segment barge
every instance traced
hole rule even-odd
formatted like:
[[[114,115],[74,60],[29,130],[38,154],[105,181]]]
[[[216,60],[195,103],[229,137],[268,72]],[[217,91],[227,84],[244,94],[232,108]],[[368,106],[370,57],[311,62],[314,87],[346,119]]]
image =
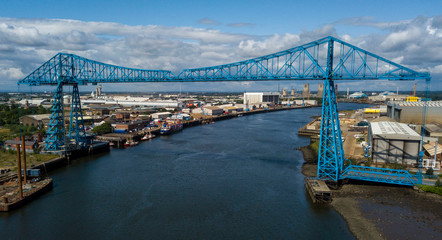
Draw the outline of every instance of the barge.
[[[17,182],[15,181],[6,182],[0,185],[0,212],[6,212],[11,211],[18,208],[35,199],[44,193],[52,189],[53,187],[53,182],[51,178],[46,178],[41,180],[29,182],[28,184],[24,184],[23,189],[23,197],[21,197],[17,189]]]
[[[317,179],[315,178],[307,177],[309,178],[305,178],[305,187],[311,198],[314,203],[330,203],[332,200],[332,196],[331,192],[329,188],[325,182]]]

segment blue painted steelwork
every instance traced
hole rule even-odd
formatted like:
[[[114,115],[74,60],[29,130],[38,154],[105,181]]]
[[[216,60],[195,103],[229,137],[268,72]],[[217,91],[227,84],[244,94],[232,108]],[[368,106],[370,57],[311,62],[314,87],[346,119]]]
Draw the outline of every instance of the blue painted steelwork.
[[[324,80],[330,75],[326,69],[329,64],[328,51],[328,46],[333,45],[334,53],[331,76],[331,80],[376,80],[381,79],[400,80],[430,79],[429,73],[420,73],[363,50],[333,37],[327,37],[319,40],[280,52],[260,57],[234,63],[202,68],[185,69],[175,76],[171,71],[163,70],[147,70],[122,67],[99,62],[71,54],[59,53],[26,77],[18,82],[18,84],[37,85],[55,85],[60,81],[71,84],[76,83],[80,85],[89,84],[127,82],[202,82],[225,81],[258,81],[281,80]]]
[[[25,84],[33,86],[44,85],[57,85],[60,81],[64,84],[78,84],[80,85],[102,83],[129,82],[149,82],[166,81],[174,77],[173,76],[172,72],[163,70],[147,70],[123,67],[102,63],[72,54],[59,53],[53,57],[22,80],[17,83],[20,84]]]
[[[318,179],[338,181],[340,177],[338,173],[342,172],[344,160],[344,153],[342,144],[341,133],[336,97],[336,92],[333,80],[333,65],[334,45],[332,40],[328,46],[327,59],[327,69],[326,67],[327,77],[324,81],[323,102],[322,109],[321,128],[318,159],[318,170],[317,175]]]
[[[75,141],[76,148],[82,148],[86,147],[86,137],[85,130],[81,108],[80,96],[78,88],[78,84],[74,84],[73,86],[73,90],[71,107],[70,118],[69,135],[69,139]]]
[[[342,173],[340,179],[351,179],[369,181],[380,182],[392,184],[407,185],[411,186],[417,184],[419,180],[419,175],[413,175],[408,172],[409,171],[403,170],[389,169],[383,168],[369,167],[353,165],[349,165]]]
[[[55,94],[53,98],[53,104],[51,110],[50,123],[49,121],[46,142],[45,149],[49,151],[56,151],[61,149],[61,146],[63,146],[65,141],[64,140],[65,135],[64,132],[64,115],[63,92],[63,83],[59,82],[57,85],[57,89]]]
[[[203,82],[226,81],[258,81],[281,80],[324,80],[324,86],[320,142],[320,151],[318,159],[318,179],[337,181],[344,178],[348,178],[401,184],[408,185],[407,181],[397,179],[416,179],[409,176],[409,172],[349,165],[344,169],[344,157],[335,91],[334,80],[410,80],[423,79],[429,81],[430,77],[429,73],[417,72],[333,37],[329,36],[294,48],[260,57],[234,63],[215,66],[182,70],[179,74],[175,75],[170,71],[164,70],[148,70],[122,67],[103,63],[91,60],[71,54],[59,53],[22,80],[17,84],[40,85],[58,85],[55,97],[47,145],[47,149],[51,150],[60,148],[63,143],[64,136],[60,133],[64,123],[59,120],[62,113],[62,85],[68,85],[127,82]],[[74,114],[78,114],[71,121],[76,126],[71,126],[70,137],[72,132],[76,132],[77,137],[84,136],[84,125],[82,125],[80,103],[76,102]],[[79,144],[84,141],[76,139]]]

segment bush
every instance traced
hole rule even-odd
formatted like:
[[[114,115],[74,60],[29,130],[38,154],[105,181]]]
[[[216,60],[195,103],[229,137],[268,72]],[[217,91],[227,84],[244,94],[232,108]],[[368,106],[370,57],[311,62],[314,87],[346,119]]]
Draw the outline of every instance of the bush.
[[[433,175],[434,171],[433,172],[433,168],[429,168],[427,169],[425,174],[428,175]]]
[[[319,154],[319,141],[318,141],[316,142],[315,142],[311,144],[310,145],[311,149],[314,150],[317,155]]]
[[[435,186],[438,187],[442,187],[442,183],[441,183],[440,179],[437,179],[435,183]]]
[[[101,134],[109,133],[113,132],[113,128],[112,128],[111,124],[106,122],[107,123],[104,123],[92,129],[94,130],[91,130],[95,133],[100,135]]]
[[[440,195],[442,195],[442,187],[440,186],[435,186],[421,185],[420,187],[423,191],[428,192],[434,193]]]

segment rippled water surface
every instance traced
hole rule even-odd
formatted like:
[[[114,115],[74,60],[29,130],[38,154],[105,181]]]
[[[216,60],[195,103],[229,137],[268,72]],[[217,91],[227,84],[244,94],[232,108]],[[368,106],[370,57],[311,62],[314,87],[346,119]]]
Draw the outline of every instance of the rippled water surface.
[[[321,108],[311,108],[252,115],[185,129],[181,132],[167,137],[160,137],[128,149],[114,149],[109,153],[76,160],[70,165],[49,173],[54,180],[54,189],[26,206],[11,213],[0,214],[0,239],[94,239],[353,239],[344,221],[334,210],[327,206],[312,206],[303,186],[303,177],[301,173],[302,155],[296,148],[309,144],[309,139],[297,136],[297,130],[311,120],[311,116],[320,114]],[[341,109],[354,107],[354,105],[342,104]]]

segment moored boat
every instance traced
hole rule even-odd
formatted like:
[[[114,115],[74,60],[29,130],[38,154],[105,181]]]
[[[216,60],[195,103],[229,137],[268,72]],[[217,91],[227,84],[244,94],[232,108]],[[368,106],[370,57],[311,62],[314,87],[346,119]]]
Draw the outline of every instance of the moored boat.
[[[152,139],[156,137],[157,136],[150,133],[149,133],[145,135],[140,139],[143,140],[148,140]]]
[[[176,122],[168,122],[164,123],[161,129],[160,130],[160,134],[163,135],[168,135],[178,131],[181,131],[183,128],[183,124],[182,124],[178,121]]]
[[[127,142],[123,145],[126,147],[130,147],[138,145],[138,142],[130,140],[129,141],[125,141]]]

